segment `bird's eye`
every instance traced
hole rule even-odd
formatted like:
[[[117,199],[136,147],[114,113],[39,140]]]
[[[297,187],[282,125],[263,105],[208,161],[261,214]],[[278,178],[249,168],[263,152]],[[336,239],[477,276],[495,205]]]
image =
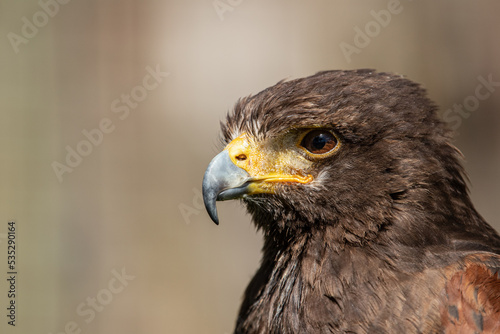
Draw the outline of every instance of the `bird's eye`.
[[[334,149],[337,145],[337,138],[329,131],[322,129],[317,129],[311,131],[305,135],[300,144],[304,148],[308,151],[313,154],[324,154],[329,152]]]

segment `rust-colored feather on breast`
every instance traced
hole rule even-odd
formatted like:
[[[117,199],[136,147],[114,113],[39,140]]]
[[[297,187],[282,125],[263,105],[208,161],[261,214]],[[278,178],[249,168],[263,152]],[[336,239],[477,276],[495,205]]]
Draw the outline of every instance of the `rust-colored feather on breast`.
[[[466,259],[464,267],[454,272],[446,285],[446,292],[447,300],[442,311],[442,320],[446,333],[500,333],[500,279],[499,275],[500,265],[500,257],[496,256],[480,256]],[[490,267],[484,263],[496,264]]]

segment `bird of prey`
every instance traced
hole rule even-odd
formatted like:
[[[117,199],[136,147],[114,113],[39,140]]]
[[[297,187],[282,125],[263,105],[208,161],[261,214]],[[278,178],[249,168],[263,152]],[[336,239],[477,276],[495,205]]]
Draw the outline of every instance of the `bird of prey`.
[[[500,333],[500,237],[476,211],[469,197],[460,152],[450,143],[451,133],[436,114],[437,108],[419,85],[398,75],[365,70],[321,72],[306,78],[280,82],[255,95],[240,99],[221,127],[225,148],[209,164],[203,179],[203,195],[207,211],[214,222],[218,223],[216,201],[241,199],[257,227],[263,231],[264,241],[262,263],[246,290],[236,323],[235,333]]]

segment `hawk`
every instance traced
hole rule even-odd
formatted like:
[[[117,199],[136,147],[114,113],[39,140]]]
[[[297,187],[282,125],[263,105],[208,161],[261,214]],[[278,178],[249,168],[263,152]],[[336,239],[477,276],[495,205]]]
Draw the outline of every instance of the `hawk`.
[[[239,199],[244,203],[255,225],[264,232],[262,264],[246,289],[234,333],[500,333],[500,237],[476,211],[469,197],[460,152],[450,143],[451,133],[435,113],[437,109],[420,86],[398,75],[365,70],[321,72],[309,77],[279,83],[255,95],[240,99],[221,127],[225,148],[209,164],[203,179],[203,195],[207,211],[214,222],[218,223],[216,201]]]

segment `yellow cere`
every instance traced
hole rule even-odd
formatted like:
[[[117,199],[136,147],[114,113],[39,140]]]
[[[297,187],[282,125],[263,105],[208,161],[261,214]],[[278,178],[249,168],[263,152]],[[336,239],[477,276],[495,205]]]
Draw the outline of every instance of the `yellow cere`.
[[[225,150],[227,150],[233,163],[248,172],[252,178],[251,182],[249,186],[250,194],[265,193],[273,193],[274,183],[284,183],[289,182],[306,184],[312,181],[313,177],[303,172],[310,167],[311,162],[304,158],[297,150],[295,143],[297,137],[290,135],[285,135],[281,137],[271,139],[263,143],[257,143],[245,134],[242,134],[226,146]]]

